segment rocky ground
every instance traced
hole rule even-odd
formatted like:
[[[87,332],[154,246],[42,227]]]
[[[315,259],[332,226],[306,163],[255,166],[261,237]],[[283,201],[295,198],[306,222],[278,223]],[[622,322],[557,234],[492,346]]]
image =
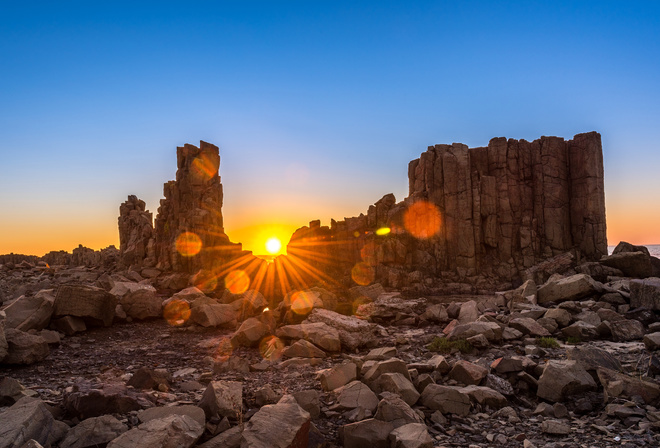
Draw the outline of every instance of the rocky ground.
[[[530,280],[515,290],[483,296],[403,298],[397,291],[386,291],[379,285],[330,292],[319,287],[289,295],[276,309],[268,310],[266,298],[253,291],[215,296],[190,287],[175,294],[154,289],[149,281],[129,272],[111,273],[98,268],[59,268],[22,263],[0,266],[0,290],[4,297],[0,319],[0,447],[127,447],[150,446],[185,447],[326,447],[537,446],[575,447],[660,446],[660,278],[630,279],[621,267],[633,266],[630,255],[624,255],[626,266],[612,267],[618,260],[579,266],[538,286]],[[348,302],[355,303],[353,316],[336,313]]]

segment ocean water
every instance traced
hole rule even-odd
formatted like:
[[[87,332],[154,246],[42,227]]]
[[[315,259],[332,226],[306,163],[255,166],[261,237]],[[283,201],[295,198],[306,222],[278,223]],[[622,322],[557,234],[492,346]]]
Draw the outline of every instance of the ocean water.
[[[660,245],[646,245],[649,251],[651,256],[657,257],[660,258]],[[614,245],[610,245],[612,246],[608,246],[608,253],[611,255],[616,246]]]

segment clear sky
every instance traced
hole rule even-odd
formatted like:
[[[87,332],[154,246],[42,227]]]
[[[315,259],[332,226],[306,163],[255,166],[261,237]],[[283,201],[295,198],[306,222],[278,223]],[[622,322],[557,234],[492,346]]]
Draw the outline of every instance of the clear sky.
[[[220,146],[225,202],[223,210],[227,235],[259,254],[270,233],[284,238],[308,221],[357,215],[390,191],[401,201],[407,194],[407,164],[432,144],[458,142],[482,147],[494,136],[532,140],[544,135],[571,136],[596,129],[603,137],[609,242],[660,243],[660,2],[498,1],[489,2],[295,1],[20,2],[0,0],[0,251],[41,255],[50,250],[71,250],[80,243],[96,249],[118,243],[117,209],[130,193],[138,195],[155,215],[165,182],[175,178],[177,146],[204,140]]]

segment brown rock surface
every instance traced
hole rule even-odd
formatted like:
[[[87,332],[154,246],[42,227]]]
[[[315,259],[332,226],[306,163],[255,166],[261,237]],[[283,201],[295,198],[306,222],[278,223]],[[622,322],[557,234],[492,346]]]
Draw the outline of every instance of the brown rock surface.
[[[155,263],[155,247],[153,221],[153,215],[146,208],[146,203],[133,195],[129,195],[127,200],[120,205],[120,215],[118,219],[119,234],[120,240],[120,261],[123,266],[127,267],[139,268],[145,266],[153,266]]]

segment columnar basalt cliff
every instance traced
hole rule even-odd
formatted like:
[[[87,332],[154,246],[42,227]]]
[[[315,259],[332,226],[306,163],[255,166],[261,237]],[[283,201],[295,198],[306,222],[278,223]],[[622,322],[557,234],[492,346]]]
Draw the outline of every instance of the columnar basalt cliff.
[[[387,195],[370,207],[367,214],[332,223],[330,229],[315,221],[295,232],[288,247],[289,253],[317,265],[327,264],[346,274],[355,268],[365,281],[373,279],[395,287],[423,281],[428,284],[445,273],[453,273],[460,278],[481,275],[511,280],[521,277],[525,270],[553,256],[572,251],[576,259],[595,260],[607,254],[602,147],[599,133],[592,132],[578,135],[569,141],[556,137],[543,137],[532,142],[501,138],[493,138],[487,147],[469,148],[464,144],[435,145],[409,164],[409,197],[397,204],[393,195]]]

